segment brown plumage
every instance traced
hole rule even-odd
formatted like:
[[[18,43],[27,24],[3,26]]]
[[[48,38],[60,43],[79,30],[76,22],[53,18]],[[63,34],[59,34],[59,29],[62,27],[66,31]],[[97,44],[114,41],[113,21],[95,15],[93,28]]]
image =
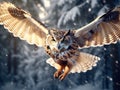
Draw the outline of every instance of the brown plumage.
[[[4,3],[0,3],[0,22],[9,32],[13,33],[14,36],[26,41],[31,44],[35,44],[35,45],[44,47],[46,51],[50,57],[46,62],[57,69],[58,70],[54,73],[54,77],[59,79],[62,80],[65,78],[68,73],[75,73],[86,72],[87,70],[91,70],[93,66],[96,66],[96,64],[100,59],[100,58],[94,55],[89,54],[85,53],[79,51],[79,49],[93,46],[98,46],[107,45],[112,43],[116,43],[119,40],[120,36],[120,10],[119,6],[103,15],[98,17],[93,21],[87,25],[83,26],[83,27],[76,30],[67,30],[65,31],[61,30],[49,29],[46,27],[40,22],[39,22],[32,18],[32,17],[29,13],[25,11],[20,8],[18,8],[14,5],[8,2],[2,2]]]

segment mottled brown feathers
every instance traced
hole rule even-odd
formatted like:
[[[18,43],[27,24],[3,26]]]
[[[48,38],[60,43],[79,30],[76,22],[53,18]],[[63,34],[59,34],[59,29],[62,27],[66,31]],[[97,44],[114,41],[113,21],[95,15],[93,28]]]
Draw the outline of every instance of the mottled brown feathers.
[[[27,17],[24,16],[25,12],[18,8],[10,8],[9,6],[8,10],[11,15],[16,18],[21,19],[25,19]]]

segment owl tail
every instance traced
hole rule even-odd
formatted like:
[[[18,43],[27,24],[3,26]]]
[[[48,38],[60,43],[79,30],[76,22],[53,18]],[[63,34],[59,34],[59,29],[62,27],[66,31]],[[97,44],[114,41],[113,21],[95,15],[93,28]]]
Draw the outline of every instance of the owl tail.
[[[77,60],[75,60],[73,59],[77,57],[73,57],[72,60],[68,60],[68,63],[72,63],[72,65],[73,65],[71,70],[70,73],[75,73],[86,72],[87,70],[91,70],[95,65],[96,67],[97,62],[101,59],[100,58],[94,55],[89,54],[81,52],[80,51],[79,58],[78,56]],[[55,62],[52,58],[49,58],[46,62],[57,69],[61,66],[60,65],[56,63]]]
[[[86,72],[87,70],[91,70],[93,67],[97,65],[97,63],[100,59],[100,58],[94,55],[88,54],[89,53],[80,52],[78,59],[77,59],[73,65],[72,70],[71,68],[71,73],[77,73],[75,72],[79,73],[82,72]]]

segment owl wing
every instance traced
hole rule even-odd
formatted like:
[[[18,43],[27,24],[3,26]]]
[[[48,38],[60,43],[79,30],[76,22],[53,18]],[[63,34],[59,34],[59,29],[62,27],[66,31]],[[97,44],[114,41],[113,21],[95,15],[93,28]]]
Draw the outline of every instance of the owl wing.
[[[117,7],[112,10],[103,15],[98,17],[93,21],[87,25],[77,30],[75,30],[75,32],[76,40],[81,48],[83,48],[93,46],[100,46],[109,44],[114,43],[116,43],[120,38],[120,7]]]
[[[32,18],[30,14],[27,12],[17,7],[10,3],[6,2],[2,2],[1,4],[0,2],[0,24],[1,24],[7,29],[8,29],[9,32],[14,33],[12,34],[16,37],[18,37],[23,40],[26,40],[28,43],[37,45],[38,46],[43,46],[45,43],[46,33],[47,35],[48,31],[46,27],[40,22],[38,22]]]

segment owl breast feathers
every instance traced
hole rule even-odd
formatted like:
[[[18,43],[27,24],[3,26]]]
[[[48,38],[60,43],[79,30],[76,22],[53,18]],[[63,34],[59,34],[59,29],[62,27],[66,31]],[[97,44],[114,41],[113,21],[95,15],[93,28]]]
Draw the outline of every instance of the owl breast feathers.
[[[89,54],[82,52],[79,51],[79,49],[90,47],[100,46],[107,45],[112,43],[116,43],[119,40],[120,36],[120,7],[117,7],[112,10],[109,11],[103,15],[99,16],[94,20],[90,23],[76,30],[65,30],[49,29],[41,22],[39,22],[33,18],[32,18],[31,14],[27,12],[22,9],[17,7],[11,3],[7,2],[3,2],[1,3],[0,4],[0,24],[2,24],[9,32],[13,33],[14,36],[26,41],[31,44],[35,44],[35,45],[44,47],[47,53],[50,57],[46,62],[57,69],[58,70],[54,73],[54,77],[59,79],[62,80],[65,78],[68,73],[75,73],[86,72],[87,70],[91,70],[93,66],[96,66],[96,64],[100,59],[100,58],[94,55]]]

